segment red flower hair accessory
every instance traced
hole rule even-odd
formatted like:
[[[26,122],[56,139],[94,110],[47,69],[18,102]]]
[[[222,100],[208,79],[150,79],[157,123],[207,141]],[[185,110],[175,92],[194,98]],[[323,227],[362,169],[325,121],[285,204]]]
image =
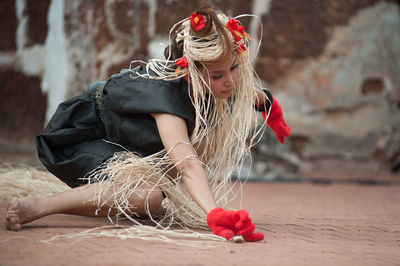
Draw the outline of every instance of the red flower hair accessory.
[[[239,24],[238,20],[231,18],[226,25],[226,27],[232,34],[234,38],[234,43],[236,47],[237,45],[236,51],[239,55],[246,51],[246,47],[244,43],[243,42],[239,44],[240,40],[241,42],[243,38],[243,35],[246,39],[251,40],[251,39],[248,33],[244,31],[244,26],[240,25]]]
[[[176,75],[178,75],[178,74],[182,68],[187,68],[188,64],[187,60],[185,56],[182,56],[181,58],[175,61],[175,64],[178,66],[175,72]]]
[[[226,26],[229,31],[231,32],[234,37],[236,42],[238,42],[243,39],[242,38],[244,34],[244,26],[240,25],[240,27],[237,20],[232,18],[232,19],[229,20]]]
[[[245,50],[246,52],[246,47],[244,43],[241,43],[239,46],[239,44],[235,42],[236,47],[237,45],[236,51],[238,55],[241,55]]]
[[[198,31],[204,28],[205,26],[205,22],[203,16],[200,14],[192,13],[189,19],[191,21],[191,25],[192,25],[195,31]]]

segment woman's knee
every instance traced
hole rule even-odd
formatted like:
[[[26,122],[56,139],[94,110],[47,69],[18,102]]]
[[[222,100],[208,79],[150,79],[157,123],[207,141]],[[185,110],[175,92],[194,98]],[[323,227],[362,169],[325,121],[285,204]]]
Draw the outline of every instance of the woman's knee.
[[[151,213],[157,212],[161,206],[163,199],[164,199],[163,196],[161,189],[157,188],[156,189],[149,191],[147,196],[147,200],[145,200],[145,210]]]
[[[163,199],[164,199],[160,188],[148,186],[143,186],[132,196],[131,196],[129,200],[131,205],[135,207],[135,211],[137,214],[141,214],[152,213],[157,212],[161,206]]]

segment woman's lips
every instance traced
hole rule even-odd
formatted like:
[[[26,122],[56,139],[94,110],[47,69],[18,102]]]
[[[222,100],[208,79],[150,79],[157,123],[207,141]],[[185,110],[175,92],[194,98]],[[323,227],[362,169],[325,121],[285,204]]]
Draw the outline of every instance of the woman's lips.
[[[223,94],[232,93],[233,89],[228,89],[230,90],[226,90],[222,91]]]

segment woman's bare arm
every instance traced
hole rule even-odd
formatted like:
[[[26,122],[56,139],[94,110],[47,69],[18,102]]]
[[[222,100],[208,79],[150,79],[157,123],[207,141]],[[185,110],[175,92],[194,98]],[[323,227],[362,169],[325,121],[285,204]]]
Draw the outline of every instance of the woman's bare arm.
[[[213,196],[209,188],[207,175],[200,162],[196,159],[197,157],[195,150],[191,144],[188,136],[186,123],[183,118],[175,115],[164,113],[160,113],[158,114],[151,114],[156,121],[159,133],[164,146],[167,151],[170,151],[169,155],[177,170],[181,175],[188,191],[193,200],[207,213],[217,207]]]

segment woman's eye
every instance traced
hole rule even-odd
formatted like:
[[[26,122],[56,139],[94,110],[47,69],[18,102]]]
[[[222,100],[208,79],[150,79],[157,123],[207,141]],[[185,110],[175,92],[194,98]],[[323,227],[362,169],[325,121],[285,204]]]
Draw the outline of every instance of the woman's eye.
[[[218,79],[222,78],[223,75],[221,74],[219,75],[213,76],[211,77],[215,80],[219,80]],[[230,69],[230,71],[231,71],[235,70],[238,66],[238,64],[233,65]]]

